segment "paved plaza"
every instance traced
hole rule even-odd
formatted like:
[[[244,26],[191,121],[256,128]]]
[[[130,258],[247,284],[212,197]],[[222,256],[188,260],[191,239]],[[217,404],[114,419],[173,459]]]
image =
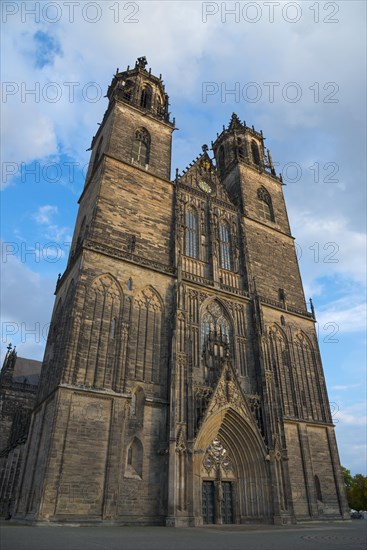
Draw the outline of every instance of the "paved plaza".
[[[273,526],[259,527],[239,525],[195,528],[135,527],[118,527],[114,526],[88,527],[56,526],[29,526],[6,522],[1,522],[1,550],[8,550],[324,550],[358,550],[366,547],[366,536],[367,520],[356,520],[347,522],[319,523],[282,527]]]

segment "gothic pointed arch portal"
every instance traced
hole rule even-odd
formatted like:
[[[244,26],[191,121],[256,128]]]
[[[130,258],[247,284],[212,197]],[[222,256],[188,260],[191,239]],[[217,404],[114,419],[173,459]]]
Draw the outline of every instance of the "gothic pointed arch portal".
[[[201,429],[194,449],[194,514],[197,518],[198,522],[218,524],[227,523],[272,522],[273,511],[269,465],[265,446],[254,426],[250,417],[246,418],[245,414],[229,405],[222,408],[208,417]]]

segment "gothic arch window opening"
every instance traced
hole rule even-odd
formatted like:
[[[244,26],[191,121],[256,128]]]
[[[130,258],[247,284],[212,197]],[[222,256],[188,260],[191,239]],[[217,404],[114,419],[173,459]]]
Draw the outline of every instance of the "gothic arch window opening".
[[[320,480],[318,476],[316,474],[314,477],[315,487],[317,499],[318,500],[322,503],[323,499],[322,493]]]
[[[134,392],[131,397],[131,414],[132,416],[136,416],[136,393]]]
[[[156,98],[156,109],[157,115],[162,117],[164,114],[164,103],[161,97],[157,93]]]
[[[150,109],[152,104],[152,96],[153,94],[151,86],[147,85],[144,85],[141,92],[140,102],[140,106],[146,109]]]
[[[123,96],[127,101],[131,101],[132,97],[134,84],[133,83],[131,80],[126,80],[123,89]]]
[[[252,158],[254,163],[259,166],[260,164],[260,154],[258,145],[255,140],[252,140],[251,142],[251,146]]]
[[[132,393],[131,402],[131,412],[132,416],[136,417],[138,421],[143,421],[144,414],[145,396],[144,390],[140,387],[139,387]]]
[[[100,159],[100,155],[103,142],[103,136],[101,136],[97,147],[95,156],[93,164],[93,168],[95,168],[98,163]]]
[[[132,162],[140,165],[146,167],[149,165],[150,155],[150,147],[151,141],[149,132],[145,128],[141,128],[135,131],[135,138],[133,143],[132,154]]]
[[[132,448],[131,445],[128,449],[127,458],[127,463],[128,465],[132,465]]]
[[[218,302],[215,301],[208,304],[202,315],[201,322],[201,341],[202,357],[206,381],[214,383],[218,375],[220,366],[220,361],[232,353],[232,331],[230,322],[223,308]]]
[[[76,248],[78,248],[82,241],[84,237],[86,226],[86,216],[84,216],[80,227],[76,245]]]
[[[298,361],[301,366],[301,378],[300,382],[302,387],[301,396],[305,414],[312,416],[313,419],[326,421],[326,417],[325,408],[322,403],[323,401],[323,395],[320,378],[315,360],[312,343],[304,333],[300,332],[295,336],[295,349]]]
[[[245,139],[241,138],[237,138],[237,147],[239,159],[243,161],[246,159],[247,155],[247,148]]]
[[[136,436],[127,448],[126,462],[128,470],[128,473],[138,475],[141,479],[143,471],[143,447],[141,442]]]
[[[119,340],[119,335],[117,330],[118,320],[123,300],[123,294],[116,280],[109,275],[105,274],[95,279],[87,291],[85,299],[85,307],[90,308],[91,316],[89,320],[85,319],[80,330],[80,347],[87,349],[87,354],[78,356],[76,380],[84,386],[111,389],[115,387],[116,379],[113,373]],[[103,339],[102,334],[108,337]]]
[[[202,317],[202,339],[205,344],[205,340],[211,335],[222,335],[223,339],[229,344],[231,339],[231,333],[230,324],[220,304],[216,302],[212,302],[207,308]]]
[[[58,328],[62,321],[63,313],[63,306],[62,299],[60,298],[57,305],[52,321],[52,331],[54,335],[56,333]]]
[[[137,380],[143,380],[149,382],[158,382],[160,374],[161,362],[162,326],[162,302],[158,293],[151,287],[147,287],[137,293],[134,299],[134,328],[130,342],[131,366],[134,370],[133,376]]]
[[[219,169],[221,173],[222,176],[225,170],[225,156],[224,145],[222,145],[219,147],[218,154],[218,161]]]
[[[259,203],[259,208],[260,216],[267,221],[274,222],[275,220],[271,197],[268,191],[264,187],[260,187],[257,192],[257,195]]]
[[[185,248],[185,254],[190,257],[198,259],[198,216],[195,210],[191,206],[186,213],[186,222],[185,241],[186,239]]]
[[[295,395],[295,391],[290,357],[287,337],[285,333],[278,325],[274,325],[269,332],[270,338],[272,360],[276,376],[278,380],[281,401],[284,414],[288,416],[298,416],[298,409]]]
[[[230,231],[229,225],[224,221],[219,224],[219,234],[220,256],[220,267],[227,270],[231,270],[232,268],[231,240]]]

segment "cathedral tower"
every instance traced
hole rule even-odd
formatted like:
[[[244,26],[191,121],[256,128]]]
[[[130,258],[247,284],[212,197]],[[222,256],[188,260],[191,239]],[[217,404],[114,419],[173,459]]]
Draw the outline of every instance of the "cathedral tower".
[[[199,525],[205,523],[287,523],[306,519],[346,517],[346,504],[332,422],[314,326],[314,312],[307,311],[283,194],[281,177],[276,176],[270,153],[265,150],[263,134],[241,122],[235,114],[212,145],[213,159],[206,144],[188,169],[171,182],[171,139],[173,128],[163,81],[147,71],[145,58],[139,58],[132,69],[117,71],[108,90],[108,107],[91,147],[91,158],[79,208],[68,266],[57,285],[55,306],[45,354],[37,403],[33,414],[17,505],[17,517],[43,521],[103,521],[133,524]]]

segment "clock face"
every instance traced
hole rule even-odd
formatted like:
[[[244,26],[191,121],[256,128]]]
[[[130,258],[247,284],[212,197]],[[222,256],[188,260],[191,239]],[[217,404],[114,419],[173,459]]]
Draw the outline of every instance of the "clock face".
[[[200,189],[206,193],[211,194],[213,191],[212,187],[207,182],[203,180],[199,180],[198,183]]]

